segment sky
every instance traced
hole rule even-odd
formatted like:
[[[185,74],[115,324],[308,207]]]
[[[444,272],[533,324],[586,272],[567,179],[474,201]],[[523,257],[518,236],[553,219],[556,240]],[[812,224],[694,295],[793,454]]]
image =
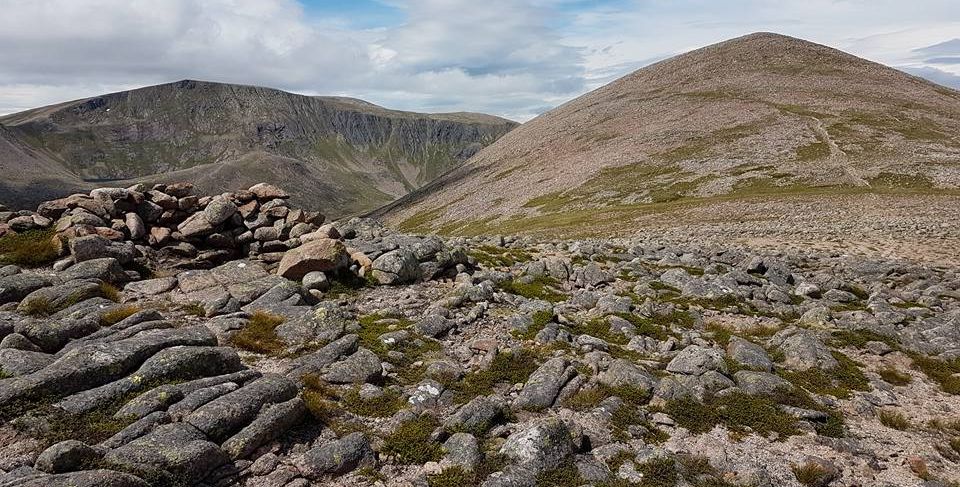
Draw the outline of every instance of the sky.
[[[753,32],[772,31],[821,43],[922,76],[945,85],[960,89],[960,7],[952,0],[305,0],[0,0],[0,115],[48,104],[183,79],[194,79],[266,86],[305,94],[352,96],[395,109],[432,112],[478,111],[524,121],[650,63],[703,46]]]

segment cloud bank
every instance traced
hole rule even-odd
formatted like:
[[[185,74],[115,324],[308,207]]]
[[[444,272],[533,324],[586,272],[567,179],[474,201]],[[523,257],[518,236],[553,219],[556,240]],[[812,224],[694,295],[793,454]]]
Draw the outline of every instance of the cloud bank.
[[[354,96],[393,108],[426,111],[482,111],[522,121],[651,62],[698,47],[755,31],[774,31],[827,44],[954,87],[960,87],[960,11],[953,1],[831,0],[780,1],[640,0],[398,0],[362,1],[340,8],[340,2],[279,0],[6,0],[0,23],[0,114],[67,100],[186,78],[268,86],[302,93]]]

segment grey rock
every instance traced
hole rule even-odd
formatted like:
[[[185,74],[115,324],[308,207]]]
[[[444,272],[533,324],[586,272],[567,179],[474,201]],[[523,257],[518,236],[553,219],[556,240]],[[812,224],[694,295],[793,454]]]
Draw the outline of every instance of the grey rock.
[[[330,282],[325,273],[320,271],[312,271],[303,276],[302,283],[303,288],[307,290],[316,290],[325,291],[330,287]]]
[[[31,273],[17,273],[0,278],[0,304],[19,301],[31,293],[42,288],[53,285],[52,280],[46,277]]]
[[[467,433],[455,433],[444,442],[443,446],[445,454],[442,462],[460,466],[467,470],[472,470],[482,462],[482,455],[477,438],[471,434]]]
[[[517,398],[514,400],[513,407],[518,409],[541,410],[552,406],[562,388],[576,373],[575,369],[569,366],[566,360],[562,358],[553,358],[543,364],[531,374]]]
[[[223,450],[234,459],[245,458],[255,451],[258,447],[275,438],[291,427],[300,422],[307,412],[306,407],[302,399],[298,397],[294,398],[284,402],[267,406],[252,422],[222,444]]]
[[[222,441],[254,419],[265,404],[282,402],[292,399],[298,392],[296,385],[291,381],[283,377],[274,375],[266,375],[235,391],[214,400],[199,408],[185,418],[185,422],[195,427],[211,439]]]
[[[169,423],[171,419],[168,413],[161,411],[155,411],[133,422],[106,440],[102,441],[100,446],[111,449],[117,448],[145,435],[156,428],[159,425]]]
[[[30,351],[11,348],[0,348],[0,370],[5,374],[12,376],[19,376],[29,374],[37,371],[50,364],[54,361],[54,357],[48,354],[34,351]]]
[[[160,426],[151,432],[107,453],[104,459],[108,463],[120,465],[136,471],[158,469],[190,483],[197,483],[215,469],[228,463],[230,459],[216,444],[206,440],[202,433],[187,423],[172,423]]]
[[[79,263],[87,260],[109,257],[107,249],[110,244],[110,241],[98,235],[86,235],[88,236],[75,237],[69,241],[69,247],[75,261]]]
[[[65,395],[103,385],[124,376],[148,358],[164,348],[181,345],[215,345],[216,339],[203,325],[174,329],[147,330],[128,338],[106,343],[95,343],[74,348],[62,355],[52,364],[34,373],[12,379],[0,391],[0,402],[23,398],[32,398],[56,392]]]
[[[792,385],[784,379],[776,375],[767,372],[742,370],[737,372],[734,376],[737,386],[746,393],[754,395],[771,394],[779,390],[792,389]]]
[[[718,350],[695,345],[691,345],[682,350],[680,353],[669,362],[666,368],[667,372],[692,375],[701,375],[709,370],[714,370],[726,372],[726,365],[723,359],[723,354]]]
[[[598,379],[600,383],[613,388],[624,387],[629,387],[645,391],[649,391],[655,386],[657,381],[654,376],[640,367],[629,361],[624,359],[618,359],[613,361],[607,369],[598,375]]]
[[[124,287],[125,292],[150,296],[157,295],[167,292],[175,288],[178,282],[176,277],[163,277],[158,278],[132,282],[127,283]]]
[[[426,336],[433,337],[438,337],[446,334],[449,330],[455,326],[456,322],[439,315],[433,314],[425,317],[416,323],[415,327],[418,332]]]
[[[369,441],[364,434],[358,432],[350,434],[338,440],[330,442],[308,451],[295,461],[297,467],[307,478],[318,479],[325,475],[341,475],[365,466],[376,466],[376,457],[370,445]]]
[[[217,197],[210,201],[203,211],[203,214],[209,224],[215,226],[219,225],[227,220],[237,212],[237,207],[233,202],[225,198]]]
[[[76,440],[66,440],[55,444],[46,449],[37,457],[35,468],[41,471],[54,474],[70,472],[83,469],[102,458],[105,453],[104,449],[98,449]]]
[[[354,383],[359,384],[376,381],[381,377],[382,369],[382,365],[380,359],[376,354],[366,348],[361,348],[345,359],[329,366],[326,372],[323,376],[326,381],[333,383],[341,384]]]
[[[106,282],[117,283],[127,280],[127,276],[124,270],[118,261],[114,258],[110,257],[86,260],[75,264],[60,274],[60,278],[65,282],[77,279],[98,279]]]
[[[95,469],[52,475],[39,475],[19,480],[14,484],[18,487],[138,487],[151,487],[148,483],[136,476],[111,470],[101,469]]]
[[[494,396],[478,396],[467,403],[445,419],[443,424],[446,429],[457,432],[468,432],[481,436],[503,418],[505,408],[500,399]]]
[[[727,355],[737,363],[753,370],[757,370],[769,372],[773,369],[773,364],[768,354],[764,348],[754,343],[739,337],[731,337],[726,349]]]
[[[394,285],[415,282],[421,278],[420,271],[419,262],[412,251],[405,249],[398,249],[386,253],[380,256],[374,261],[372,266],[374,278],[381,284],[390,285]]]
[[[146,228],[142,219],[137,213],[130,212],[125,215],[125,224],[129,232],[130,238],[133,240],[144,240],[147,236]]]
[[[829,348],[813,333],[807,330],[789,329],[777,333],[771,340],[772,343],[778,343],[784,354],[784,362],[786,366],[794,370],[803,371],[815,368],[825,370],[830,370],[838,367],[839,363],[833,356]]]
[[[560,419],[553,417],[537,421],[521,430],[510,435],[499,451],[514,462],[537,473],[556,469],[566,464],[573,457],[574,447],[569,429]]]

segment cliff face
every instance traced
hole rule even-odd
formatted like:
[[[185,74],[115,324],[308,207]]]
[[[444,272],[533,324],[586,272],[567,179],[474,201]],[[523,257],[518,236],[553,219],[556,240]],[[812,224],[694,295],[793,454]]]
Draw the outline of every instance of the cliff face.
[[[6,116],[0,120],[18,140],[55,161],[82,182],[113,180],[162,180],[173,171],[192,171],[201,187],[216,188],[223,177],[209,182],[203,177],[222,163],[236,171],[262,171],[296,179],[271,181],[291,187],[337,183],[352,193],[335,195],[342,208],[325,208],[335,214],[369,209],[419,187],[463,161],[513,128],[517,124],[497,117],[469,113],[427,114],[393,111],[358,100],[332,97],[309,97],[266,88],[203,82],[187,80],[55,105]],[[263,180],[259,174],[230,174],[232,179]]]

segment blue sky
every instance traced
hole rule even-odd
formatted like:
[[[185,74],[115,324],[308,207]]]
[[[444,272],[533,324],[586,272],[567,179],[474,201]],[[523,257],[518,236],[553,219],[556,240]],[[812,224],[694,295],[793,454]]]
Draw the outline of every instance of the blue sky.
[[[187,78],[268,86],[306,94],[354,96],[392,108],[421,111],[481,111],[523,121],[652,62],[716,42],[757,31],[773,31],[825,44],[955,87],[960,87],[960,11],[955,0],[607,0],[163,0],[5,0],[0,24],[0,114],[62,101]]]

